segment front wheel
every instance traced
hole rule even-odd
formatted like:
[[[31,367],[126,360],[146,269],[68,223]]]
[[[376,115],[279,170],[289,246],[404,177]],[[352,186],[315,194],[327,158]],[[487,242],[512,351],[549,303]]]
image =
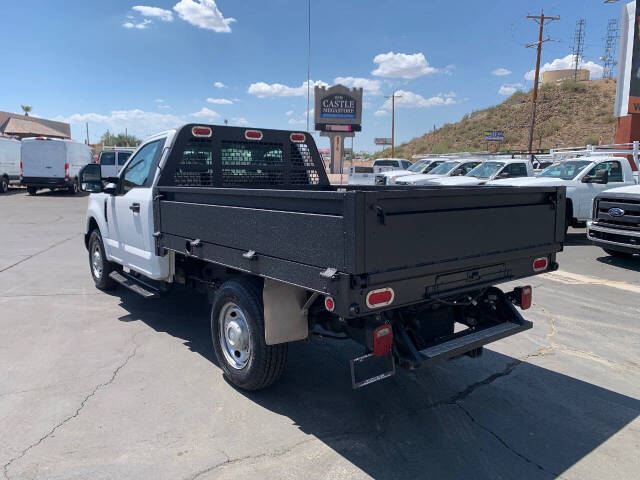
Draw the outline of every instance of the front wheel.
[[[79,187],[78,180],[74,178],[73,182],[68,188],[69,193],[73,194],[71,195],[77,195],[75,194],[79,193]]]
[[[9,181],[6,177],[2,177],[1,179],[0,177],[0,193],[6,193],[8,190],[9,185]]]
[[[90,233],[89,244],[89,263],[92,277],[97,288],[103,290],[109,290],[114,288],[116,284],[109,276],[109,275],[113,269],[113,264],[107,260],[101,236],[99,230],[95,229]]]
[[[37,188],[35,187],[27,187],[27,190],[28,194],[33,196],[36,195],[37,191]]]
[[[230,382],[244,390],[258,390],[269,386],[281,376],[286,362],[287,344],[267,345],[265,340],[262,292],[260,286],[250,278],[226,281],[216,293],[211,312],[211,332],[214,349],[219,365]]]

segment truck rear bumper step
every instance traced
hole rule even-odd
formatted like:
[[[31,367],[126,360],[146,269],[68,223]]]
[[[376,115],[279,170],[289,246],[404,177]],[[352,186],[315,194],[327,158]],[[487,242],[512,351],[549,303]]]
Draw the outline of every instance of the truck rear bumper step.
[[[160,296],[160,292],[146,285],[143,285],[133,277],[123,272],[116,271],[112,271],[109,275],[110,278],[119,284],[147,299],[157,298]]]
[[[519,321],[509,321],[480,330],[472,331],[445,342],[419,351],[424,360],[420,366],[426,366],[441,361],[456,357],[487,344],[507,337],[532,328],[533,323],[523,319],[514,307],[513,309],[517,316]]]

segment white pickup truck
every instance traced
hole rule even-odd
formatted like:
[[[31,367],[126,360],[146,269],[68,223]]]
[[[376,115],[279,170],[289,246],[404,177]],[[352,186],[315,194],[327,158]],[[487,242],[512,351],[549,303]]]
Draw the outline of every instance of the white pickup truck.
[[[430,183],[438,185],[457,186],[465,186],[482,185],[489,181],[496,179],[501,179],[525,177],[534,177],[533,165],[528,160],[522,159],[505,159],[503,160],[494,160],[486,161],[472,169],[470,172],[463,176],[454,176],[442,177],[434,179]]]
[[[632,185],[606,190],[598,195],[594,201],[593,208],[592,220],[587,222],[587,236],[595,245],[599,246],[607,253],[613,256],[630,257],[635,254],[640,254],[640,185]]]
[[[373,185],[377,174],[384,172],[398,170],[407,170],[412,164],[409,160],[396,158],[381,158],[374,161],[373,165],[371,167],[365,166],[349,166],[348,185]]]
[[[407,169],[387,171],[375,175],[375,185],[391,185],[395,184],[397,178],[412,175],[426,174],[446,161],[446,158],[433,158],[429,159],[423,159],[416,162]]]
[[[486,183],[486,185],[501,186],[566,186],[567,198],[566,214],[567,218],[567,226],[582,227],[591,217],[594,198],[603,191],[615,187],[635,184],[635,180],[629,163],[625,158],[604,156],[585,157],[557,162],[548,167],[535,177],[496,180]]]
[[[477,158],[465,158],[446,161],[426,174],[412,175],[404,176],[396,178],[395,184],[399,186],[414,185],[429,185],[434,180],[438,178],[447,177],[463,176],[467,174],[472,170],[482,163],[482,160]]]

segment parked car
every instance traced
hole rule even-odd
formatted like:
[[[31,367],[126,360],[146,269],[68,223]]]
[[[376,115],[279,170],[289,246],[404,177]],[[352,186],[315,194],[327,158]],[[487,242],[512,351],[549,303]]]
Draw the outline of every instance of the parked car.
[[[607,253],[613,256],[630,257],[635,254],[640,254],[640,185],[631,185],[605,190],[595,198],[593,206],[592,220],[587,222],[587,236],[595,245],[599,246]]]
[[[566,228],[570,226],[579,227],[585,226],[587,220],[591,219],[593,201],[598,194],[613,187],[636,184],[629,162],[625,158],[605,156],[593,156],[557,162],[548,167],[535,177],[496,180],[486,183],[486,185],[501,186],[566,186],[567,190]]]
[[[10,185],[20,183],[20,148],[21,144],[19,140],[7,138],[0,138],[0,193],[6,193]]]
[[[98,163],[101,165],[102,177],[116,177],[131,155],[136,149],[132,147],[104,147],[100,153],[98,159]]]
[[[441,177],[458,176],[463,176],[482,163],[482,159],[472,158],[464,158],[462,159],[450,160],[446,161],[426,174],[404,176],[396,178],[395,185],[428,185],[434,180]]]
[[[348,185],[373,185],[377,174],[387,171],[398,170],[407,170],[412,164],[409,160],[396,158],[381,158],[375,160],[371,167],[363,166],[349,166]]]
[[[453,176],[437,178],[430,182],[438,185],[459,186],[463,186],[482,185],[489,181],[496,179],[500,179],[524,177],[532,177],[534,174],[532,166],[528,160],[518,159],[508,159],[504,160],[494,160],[486,161],[478,165],[463,176]]]
[[[362,344],[364,354],[352,360],[352,384],[360,387],[395,374],[395,366],[413,369],[462,355],[479,356],[483,345],[532,327],[514,307],[529,308],[532,288],[527,286],[505,293],[493,286],[557,269],[556,254],[563,247],[564,189],[556,186],[525,189],[470,188],[402,189],[341,188],[330,185],[313,138],[308,133],[192,124],[145,139],[116,179],[101,179],[100,165],[88,164],[80,175],[81,185],[90,194],[84,230],[90,271],[97,288],[107,290],[119,284],[148,299],[169,291],[172,285],[181,284],[207,294],[212,303],[210,316],[213,347],[220,367],[233,385],[251,391],[271,385],[283,373],[288,343],[309,338],[316,327]],[[389,248],[411,237],[412,248]],[[456,322],[466,325],[464,332],[453,333]],[[469,225],[482,225],[474,230],[473,241],[469,241]],[[535,212],[525,223],[521,219]]]
[[[391,185],[395,184],[396,179],[403,176],[418,174],[424,174],[428,173],[436,167],[445,162],[445,159],[440,159],[434,158],[432,159],[423,159],[416,162],[407,169],[396,170],[383,172],[375,176],[375,185]]]
[[[39,189],[46,188],[52,190],[64,188],[75,194],[79,191],[78,174],[81,168],[94,161],[91,150],[87,145],[72,140],[43,137],[24,138],[21,143],[21,159],[22,165],[21,184],[27,187],[29,195],[35,195]]]

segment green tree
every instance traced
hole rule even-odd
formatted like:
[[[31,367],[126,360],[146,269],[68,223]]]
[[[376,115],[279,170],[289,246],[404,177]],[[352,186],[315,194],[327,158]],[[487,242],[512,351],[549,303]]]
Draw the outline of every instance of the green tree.
[[[32,110],[32,106],[28,105],[21,105],[21,109],[23,110],[25,116],[29,116],[29,114]]]
[[[108,130],[101,137],[100,142],[102,145],[109,146],[122,146],[135,147],[141,144],[141,140],[133,135],[123,133],[111,134]]]

